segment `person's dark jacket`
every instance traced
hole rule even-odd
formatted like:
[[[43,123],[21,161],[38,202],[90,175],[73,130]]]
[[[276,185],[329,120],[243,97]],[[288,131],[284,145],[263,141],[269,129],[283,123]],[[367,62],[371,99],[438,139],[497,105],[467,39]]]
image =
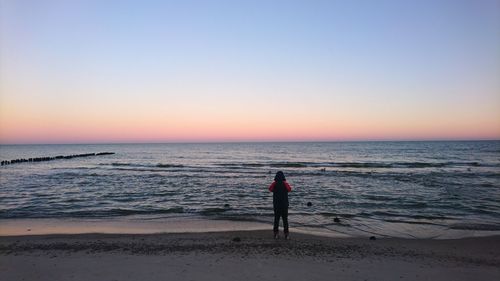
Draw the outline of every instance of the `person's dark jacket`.
[[[288,194],[291,190],[291,186],[285,181],[274,181],[269,187],[269,191],[274,193],[273,194],[273,204],[274,208],[287,208],[289,204],[288,199]]]

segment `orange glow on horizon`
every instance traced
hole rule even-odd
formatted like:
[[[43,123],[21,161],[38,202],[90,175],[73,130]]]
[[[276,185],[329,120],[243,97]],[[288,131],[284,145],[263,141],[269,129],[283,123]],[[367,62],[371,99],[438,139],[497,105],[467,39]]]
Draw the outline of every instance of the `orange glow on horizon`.
[[[91,143],[114,142],[182,142],[243,141],[331,141],[354,140],[421,140],[448,139],[452,140],[467,139],[500,139],[500,129],[493,130],[491,124],[478,124],[472,131],[471,126],[461,128],[455,124],[436,122],[432,125],[423,121],[409,125],[402,122],[383,122],[376,120],[365,122],[361,120],[351,120],[351,123],[343,122],[295,119],[287,120],[277,120],[262,118],[255,120],[243,120],[234,118],[233,120],[198,119],[192,120],[139,120],[135,119],[121,120],[91,118],[77,122],[63,118],[59,119],[36,119],[13,122],[1,122],[0,133],[0,143]]]

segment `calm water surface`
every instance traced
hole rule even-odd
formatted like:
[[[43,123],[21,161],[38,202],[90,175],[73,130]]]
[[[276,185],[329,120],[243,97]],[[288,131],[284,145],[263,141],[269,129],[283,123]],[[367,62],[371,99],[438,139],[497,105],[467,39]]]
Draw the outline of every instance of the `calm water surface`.
[[[0,160],[108,151],[113,151],[115,155],[7,165],[0,168],[0,219],[29,218],[121,217],[162,218],[196,217],[267,222],[272,222],[272,197],[267,188],[278,170],[284,171],[294,191],[290,194],[290,215],[291,227],[316,230],[320,232],[337,232],[351,234],[409,237],[444,237],[454,233],[463,236],[482,235],[500,231],[500,141],[465,142],[375,142],[187,144],[51,145],[1,145]],[[334,217],[340,218],[340,224],[333,221]]]

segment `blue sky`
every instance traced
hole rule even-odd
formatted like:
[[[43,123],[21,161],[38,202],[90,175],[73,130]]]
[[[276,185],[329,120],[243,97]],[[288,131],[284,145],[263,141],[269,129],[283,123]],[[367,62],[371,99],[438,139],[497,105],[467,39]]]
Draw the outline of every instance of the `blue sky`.
[[[91,141],[122,140],[198,140],[221,139],[251,140],[354,139],[499,138],[500,131],[500,1],[477,0],[459,1],[218,1],[28,1],[0,0],[1,9],[0,48],[0,132],[4,142],[85,140]],[[279,103],[293,117],[264,119],[262,115],[273,111]],[[216,133],[190,134],[179,129],[186,126],[196,132],[210,126]],[[272,131],[277,127],[297,127],[296,134],[291,130]],[[251,134],[241,133],[240,126],[247,126]],[[153,123],[145,132],[140,124]],[[71,130],[76,127],[86,134],[80,135]]]

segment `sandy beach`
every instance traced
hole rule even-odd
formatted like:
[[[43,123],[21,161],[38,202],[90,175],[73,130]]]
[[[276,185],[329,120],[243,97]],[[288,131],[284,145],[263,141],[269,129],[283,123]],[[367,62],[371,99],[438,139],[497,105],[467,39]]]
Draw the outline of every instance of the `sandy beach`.
[[[5,236],[0,237],[0,274],[3,280],[286,280],[497,280],[500,276],[500,236],[467,238],[446,240],[406,239],[330,238],[294,233],[291,240],[273,240],[269,231],[250,231],[156,234],[84,234]]]

